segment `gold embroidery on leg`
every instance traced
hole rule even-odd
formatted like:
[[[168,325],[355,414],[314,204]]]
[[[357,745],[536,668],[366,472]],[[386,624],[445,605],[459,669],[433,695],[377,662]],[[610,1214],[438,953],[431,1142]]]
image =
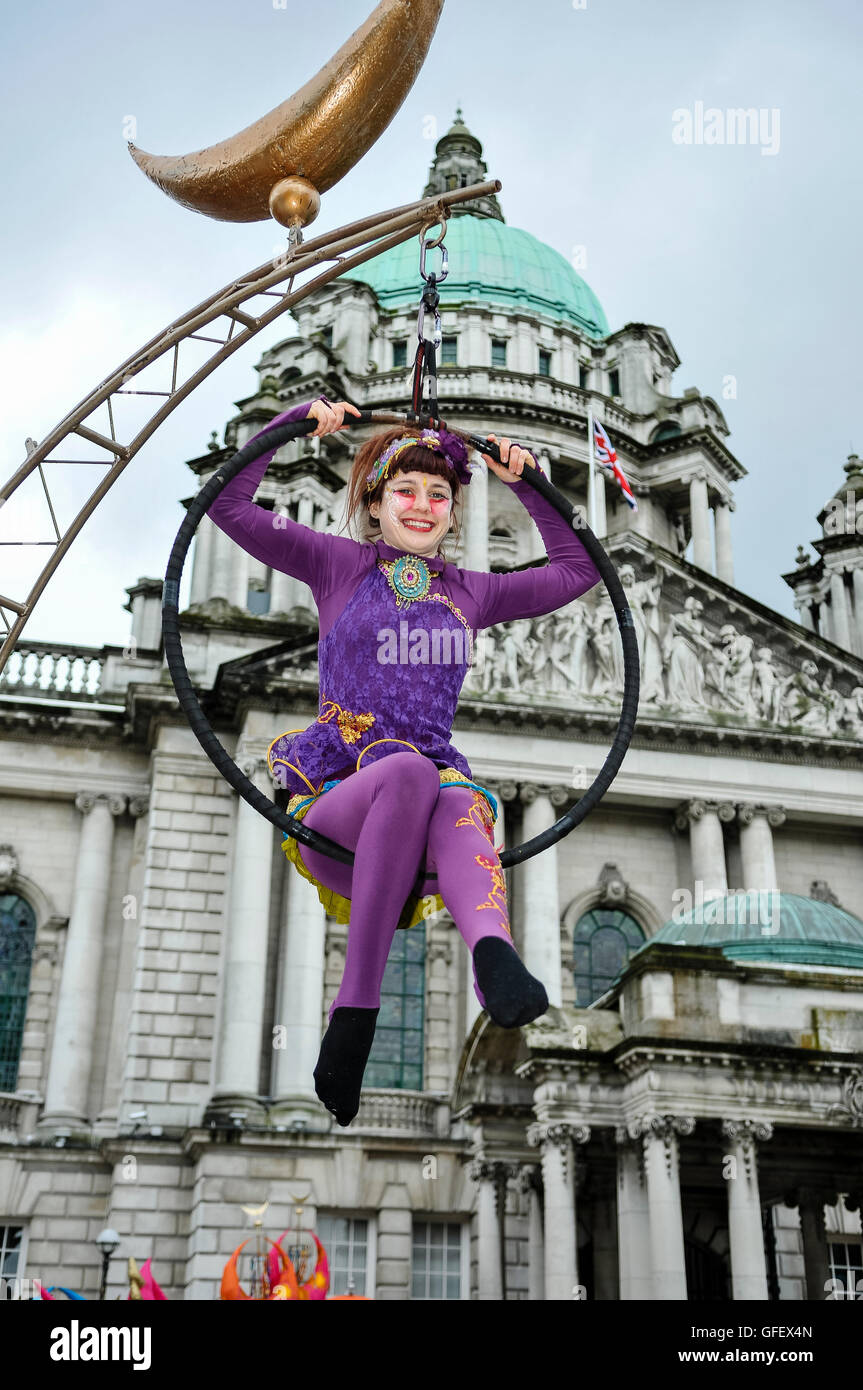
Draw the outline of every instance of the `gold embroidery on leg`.
[[[502,924],[507,934],[511,937],[511,931],[509,926],[504,872],[497,857],[493,858],[482,854],[476,854],[475,861],[490,872],[492,880],[492,884],[487,900],[483,903],[479,904],[476,910],[482,910],[491,908],[499,911],[504,919]]]
[[[472,826],[480,831],[493,847],[494,823],[494,818],[488,802],[481,792],[475,791],[472,794],[472,805],[467,815],[455,821],[456,827],[467,826]]]
[[[494,815],[488,802],[481,792],[474,790],[472,794],[472,803],[468,813],[455,822],[456,827],[469,827],[479,831],[488,841],[495,856],[479,853],[474,856],[476,862],[491,873],[491,887],[486,901],[478,905],[476,910],[495,909],[500,913],[503,919],[501,924],[508,935],[512,938],[508,915],[505,876],[494,846]]]

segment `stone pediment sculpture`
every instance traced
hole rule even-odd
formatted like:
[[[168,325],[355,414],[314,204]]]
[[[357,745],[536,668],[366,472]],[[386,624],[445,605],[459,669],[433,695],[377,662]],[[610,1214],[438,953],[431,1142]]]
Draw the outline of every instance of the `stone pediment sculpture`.
[[[793,733],[863,742],[863,663],[787,619],[736,593],[733,599],[700,580],[692,568],[666,552],[630,549],[635,559],[616,557],[635,623],[641,664],[640,716],[754,729],[785,729]],[[615,711],[623,684],[622,654],[613,607],[604,589],[599,587],[554,615],[507,623],[482,636],[464,694],[511,703],[540,702],[572,708]]]
[[[635,622],[641,666],[640,724],[652,720],[684,726],[779,732],[863,744],[863,662],[741,594],[711,588],[709,579],[667,551],[638,549],[624,542],[615,558]],[[462,696],[463,704],[480,701],[572,711],[617,713],[623,680],[622,654],[613,607],[600,587],[552,615],[507,623],[480,635]],[[317,639],[309,634],[224,665],[223,675],[247,688],[276,690],[281,682],[317,686]]]

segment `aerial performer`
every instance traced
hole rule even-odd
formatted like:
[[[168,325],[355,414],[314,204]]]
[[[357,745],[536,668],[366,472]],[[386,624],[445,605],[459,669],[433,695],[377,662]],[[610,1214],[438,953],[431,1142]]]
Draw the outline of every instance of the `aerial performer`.
[[[277,736],[267,756],[274,781],[290,793],[287,813],[354,852],[354,866],[345,865],[285,835],[282,848],[300,874],[315,885],[328,912],[349,923],[344,974],[332,1006],[314,1074],[316,1094],[342,1127],[355,1117],[381,1002],[381,984],[395,931],[428,917],[428,903],[443,902],[472,955],[475,993],[493,1022],[504,1029],[524,1026],[548,1010],[547,991],[519,959],[510,930],[504,875],[493,839],[497,808],[492,793],[473,780],[470,766],[450,741],[459,693],[470,666],[476,633],[497,624],[551,613],[588,591],[601,577],[574,530],[543,497],[519,478],[525,466],[537,467],[530,452],[504,438],[500,442],[501,465],[484,453],[485,464],[510,488],[534,520],[547,550],[547,566],[497,575],[458,568],[443,555],[444,541],[458,530],[463,491],[471,479],[467,446],[449,431],[401,427],[376,434],[358,449],[347,486],[347,525],[360,539],[319,532],[255,504],[253,498],[276,449],[245,465],[207,510],[216,525],[256,559],[309,585],[319,615],[319,716],[306,730]],[[344,412],[361,413],[348,402],[332,404],[323,396],[278,415],[266,428],[314,417],[314,438],[347,428]]]

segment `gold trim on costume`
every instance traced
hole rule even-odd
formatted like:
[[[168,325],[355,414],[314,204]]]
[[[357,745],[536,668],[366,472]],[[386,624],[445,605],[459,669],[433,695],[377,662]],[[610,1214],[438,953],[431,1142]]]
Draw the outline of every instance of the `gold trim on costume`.
[[[288,760],[283,758],[270,759],[270,753],[275,743],[280,739],[299,732],[305,732],[305,729],[294,729],[283,733],[277,736],[268,747],[266,756],[271,775],[274,776],[273,767],[274,762],[285,765],[295,772],[306,784],[315,796],[319,793],[320,788],[316,788],[299,768]]]
[[[412,749],[421,756],[420,751],[411,743],[405,740],[394,738],[382,738],[371,743],[364,748],[360,754],[356,762],[356,770],[359,770],[360,763],[367,752],[373,747],[385,742],[394,742],[402,744]]]

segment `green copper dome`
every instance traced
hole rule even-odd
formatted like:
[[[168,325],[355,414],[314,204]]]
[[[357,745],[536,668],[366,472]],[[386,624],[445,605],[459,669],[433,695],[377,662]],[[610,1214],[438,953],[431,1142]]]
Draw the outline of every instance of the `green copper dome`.
[[[674,920],[667,922],[631,959],[655,942],[719,948],[731,959],[813,964],[840,968],[863,969],[863,922],[833,904],[782,892],[738,892],[710,899]]]
[[[445,238],[449,257],[449,275],[439,289],[442,313],[450,306],[467,301],[515,311],[543,314],[573,325],[595,338],[606,336],[609,330],[604,311],[590,287],[580,278],[563,255],[527,233],[494,218],[464,215],[451,218]],[[359,280],[373,288],[383,309],[392,310],[418,305],[423,283],[419,275],[419,240],[415,237],[348,272],[342,277]],[[440,253],[431,251],[427,261],[427,270],[438,270]]]

